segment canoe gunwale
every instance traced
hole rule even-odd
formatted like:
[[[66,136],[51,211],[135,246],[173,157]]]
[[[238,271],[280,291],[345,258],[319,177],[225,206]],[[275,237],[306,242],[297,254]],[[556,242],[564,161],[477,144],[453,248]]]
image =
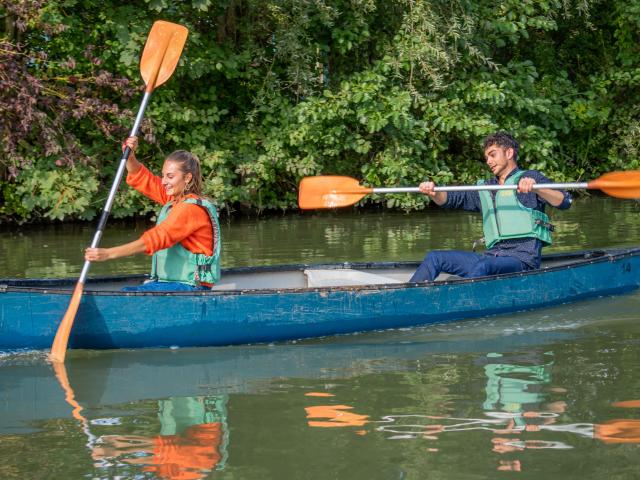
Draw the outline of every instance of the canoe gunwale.
[[[124,292],[120,290],[90,290],[91,284],[97,284],[148,278],[148,274],[141,274],[95,277],[90,279],[85,286],[84,295],[99,296],[140,296],[161,297],[168,296],[207,297],[216,296],[289,294],[317,292],[388,290],[420,288],[431,288],[452,285],[499,281],[519,277],[542,275],[550,272],[574,269],[596,263],[613,262],[623,258],[640,255],[640,247],[622,249],[599,249],[544,255],[542,260],[553,261],[574,261],[570,263],[519,272],[472,278],[458,278],[432,282],[412,282],[381,284],[337,286],[233,289],[225,290],[197,291],[137,292]],[[291,271],[303,271],[307,269],[358,269],[416,267],[420,261],[399,261],[395,262],[350,262],[326,264],[301,264],[248,267],[235,267],[223,269],[222,274],[230,274],[273,273]],[[0,294],[10,292],[34,293],[68,295],[72,293],[70,289],[77,281],[76,277],[66,279],[0,279]],[[26,285],[34,282],[43,282],[43,286]],[[62,283],[66,289],[57,288]]]

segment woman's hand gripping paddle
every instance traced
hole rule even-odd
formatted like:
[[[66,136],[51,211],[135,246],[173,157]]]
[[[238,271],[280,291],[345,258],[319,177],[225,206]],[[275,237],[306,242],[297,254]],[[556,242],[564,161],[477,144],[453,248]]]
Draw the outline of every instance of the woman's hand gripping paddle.
[[[152,91],[170,78],[176,67],[187,38],[188,32],[187,27],[164,21],[156,21],[153,25],[147,39],[142,55],[140,65],[141,75],[147,86],[133,126],[129,136],[137,136],[142,119]],[[64,362],[69,337],[80,303],[86,278],[91,263],[86,260],[73,293],[67,310],[58,328],[51,350],[49,358],[52,362]],[[95,249],[100,241],[109,215],[131,150],[128,146],[123,153],[103,211],[91,245]]]

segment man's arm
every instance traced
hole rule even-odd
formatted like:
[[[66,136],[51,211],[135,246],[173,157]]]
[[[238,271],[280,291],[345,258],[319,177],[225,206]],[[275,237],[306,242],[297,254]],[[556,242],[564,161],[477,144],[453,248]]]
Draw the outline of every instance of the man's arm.
[[[538,179],[528,176],[523,176],[518,183],[518,193],[528,194],[532,192],[552,206],[562,209],[570,208],[572,197],[564,190],[546,189],[538,189],[534,190],[533,187],[536,183],[552,183],[551,181],[538,172]]]
[[[480,197],[477,191],[471,191],[435,192],[434,189],[436,186],[434,182],[422,182],[419,187],[421,193],[427,195],[438,205],[448,209],[459,209],[477,212],[481,211],[481,206]]]

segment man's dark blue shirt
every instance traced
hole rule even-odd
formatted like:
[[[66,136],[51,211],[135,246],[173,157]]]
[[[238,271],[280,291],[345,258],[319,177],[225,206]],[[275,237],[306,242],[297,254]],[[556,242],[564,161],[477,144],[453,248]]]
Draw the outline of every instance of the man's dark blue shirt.
[[[518,259],[530,269],[540,268],[542,242],[535,238],[520,238],[500,241],[484,253],[485,255],[502,256],[508,256]],[[447,201],[441,206],[444,208],[461,209],[478,212],[482,211],[479,191],[465,191],[463,192],[447,192]],[[517,198],[523,206],[544,212],[547,202],[538,196],[534,191],[527,194],[517,193]],[[531,177],[538,183],[553,183],[539,171],[529,170],[523,173],[522,177]],[[562,202],[556,209],[566,209],[570,207],[572,200],[571,194],[563,190],[562,192],[564,197]],[[493,177],[485,183],[489,185],[495,185],[499,183],[497,178]],[[507,175],[507,179],[520,170],[516,168]],[[495,191],[489,192],[495,197]]]

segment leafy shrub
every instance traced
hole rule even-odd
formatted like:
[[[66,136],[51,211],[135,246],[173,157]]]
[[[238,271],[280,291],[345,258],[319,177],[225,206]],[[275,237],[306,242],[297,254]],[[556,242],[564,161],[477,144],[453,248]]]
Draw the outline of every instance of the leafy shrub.
[[[190,35],[179,66],[171,80],[156,91],[147,112],[139,157],[157,173],[169,151],[186,147],[201,156],[207,191],[226,212],[295,209],[298,183],[305,175],[345,173],[374,186],[414,185],[428,177],[440,183],[471,183],[488,173],[482,164],[482,137],[497,130],[511,130],[522,144],[520,162],[524,167],[541,169],[556,181],[593,177],[614,169],[638,168],[640,141],[640,110],[635,101],[640,81],[638,46],[640,0],[522,0],[465,2],[394,0],[240,0],[171,2],[167,0],[50,0],[0,1],[0,66],[0,129],[4,140],[0,145],[0,220],[91,218],[97,214],[112,180],[121,142],[133,118],[142,87],[137,64],[152,20],[159,16],[188,26]],[[123,189],[118,195],[112,214],[123,217],[150,213],[156,208],[138,194]],[[425,208],[426,197],[414,195],[368,196],[364,203],[407,210]]]

